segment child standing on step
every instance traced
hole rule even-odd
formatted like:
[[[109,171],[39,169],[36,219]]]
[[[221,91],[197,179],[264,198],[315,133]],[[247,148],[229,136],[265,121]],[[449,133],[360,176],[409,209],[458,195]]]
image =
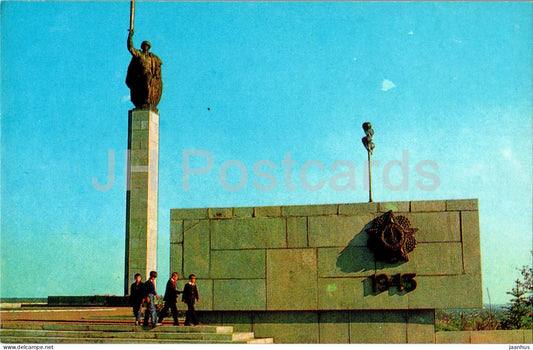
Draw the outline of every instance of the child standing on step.
[[[184,287],[182,298],[182,303],[187,304],[188,308],[186,315],[185,325],[190,327],[191,323],[198,326],[199,322],[196,315],[195,308],[195,302],[199,302],[199,295],[196,283],[195,284],[196,276],[192,273],[189,277],[189,281]]]

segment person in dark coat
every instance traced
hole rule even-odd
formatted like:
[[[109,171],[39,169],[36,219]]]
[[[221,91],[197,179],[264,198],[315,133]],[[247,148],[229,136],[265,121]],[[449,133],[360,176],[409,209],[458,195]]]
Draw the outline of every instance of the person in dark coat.
[[[145,295],[144,285],[141,281],[142,277],[140,273],[136,273],[134,277],[135,277],[135,282],[131,285],[130,290],[130,304],[133,309],[133,313],[136,319],[135,325],[141,325],[141,318],[142,312],[141,308]]]
[[[178,295],[183,292],[176,290],[176,281],[178,280],[179,276],[177,272],[173,272],[171,277],[167,283],[165,292],[163,300],[165,301],[164,306],[160,314],[158,323],[162,323],[165,316],[169,309],[171,310],[174,323],[173,322],[174,326],[178,326],[178,320],[177,299]]]
[[[155,284],[155,280],[157,277],[157,271],[150,271],[150,279],[145,282],[145,296],[147,304],[147,308],[145,313],[144,322],[144,326],[148,326],[148,319],[150,319],[152,328],[157,327],[157,313],[156,309],[155,300],[159,298],[156,291]]]
[[[196,277],[193,273],[189,277],[189,281],[184,287],[182,298],[182,303],[187,304],[188,308],[186,315],[185,325],[190,327],[191,323],[198,326],[199,322],[196,315],[195,308],[195,302],[199,302],[199,295],[197,286],[195,283]]]

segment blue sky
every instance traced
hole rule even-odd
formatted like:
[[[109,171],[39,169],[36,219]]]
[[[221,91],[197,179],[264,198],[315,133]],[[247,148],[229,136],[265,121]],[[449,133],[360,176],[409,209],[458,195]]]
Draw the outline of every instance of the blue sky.
[[[479,198],[484,297],[488,287],[493,303],[504,303],[518,273],[515,268],[531,264],[532,234],[532,3],[363,3],[137,2],[134,43],[138,48],[142,40],[150,40],[153,51],[163,60],[163,97],[159,105],[160,123],[158,271],[169,271],[169,214],[171,208],[367,202],[364,173],[366,153],[360,141],[363,121],[372,121],[376,146],[373,159],[381,163],[373,172],[374,201]],[[130,57],[126,45],[130,2],[7,2],[1,2],[1,148],[1,297],[43,297],[50,295],[122,294],[123,281],[125,202],[123,154],[127,146],[127,114],[132,107],[124,80]],[[350,160],[355,165],[355,190],[336,191],[327,184],[317,192],[305,189],[299,178],[300,169],[309,159],[321,162],[326,169],[309,168],[307,181],[313,185],[341,171],[329,169],[337,160]],[[214,169],[205,175],[191,175],[189,191],[182,190],[182,151],[192,149],[208,151],[214,158]],[[244,189],[228,192],[220,183],[220,168],[229,160],[241,161],[248,173]],[[272,191],[258,191],[252,181],[266,185],[270,182],[253,174],[254,163],[270,160],[277,183]],[[115,150],[115,182],[109,191],[97,191],[91,183],[94,176],[103,184],[107,179],[108,150]],[[397,165],[384,177],[383,170],[387,164],[408,154],[406,188],[392,190],[385,184],[399,185],[406,178]],[[423,191],[418,184],[435,184],[415,168],[425,160],[439,168],[424,167],[440,180],[432,191]],[[295,191],[287,190],[282,162],[289,151],[295,163],[290,176]],[[227,170],[227,182],[234,186],[244,181],[237,166]],[[203,156],[191,159],[194,168],[206,165]]]

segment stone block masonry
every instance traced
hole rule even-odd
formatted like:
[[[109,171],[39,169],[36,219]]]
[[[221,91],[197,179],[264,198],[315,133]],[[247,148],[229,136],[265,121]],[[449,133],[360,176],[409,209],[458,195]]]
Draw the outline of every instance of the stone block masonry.
[[[126,204],[126,217],[125,272],[124,287],[125,295],[129,294],[129,287],[133,282],[135,273],[141,273],[143,280],[147,279],[150,270],[156,270],[157,250],[157,212],[158,190],[158,165],[159,115],[150,110],[140,110],[134,109],[129,112],[128,143],[129,160],[127,167],[127,176],[128,182]],[[179,253],[176,249],[172,249],[174,257]],[[172,232],[177,232],[179,228],[173,228]]]
[[[194,272],[206,288],[201,308],[206,319],[239,321],[239,328],[253,330],[258,336],[275,338],[275,342],[292,343],[304,342],[317,343],[335,342],[329,333],[335,331],[342,343],[384,343],[434,342],[434,308],[476,308],[482,306],[481,269],[478,207],[477,200],[424,201],[229,208],[171,209],[171,269],[185,276]],[[403,215],[411,220],[411,226],[419,229],[415,236],[419,244],[409,255],[409,262],[392,264],[375,260],[372,252],[367,246],[368,230],[373,219],[392,209],[396,216]],[[384,292],[374,292],[371,276],[385,274],[391,279],[394,275],[415,273],[416,288],[412,291],[398,290],[395,286]]]

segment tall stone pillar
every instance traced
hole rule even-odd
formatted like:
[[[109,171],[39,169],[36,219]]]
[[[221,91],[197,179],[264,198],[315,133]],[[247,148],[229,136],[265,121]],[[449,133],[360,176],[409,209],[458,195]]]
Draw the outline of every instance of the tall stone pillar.
[[[129,286],[133,283],[135,273],[141,273],[144,281],[151,270],[156,270],[157,258],[157,220],[158,198],[158,159],[159,137],[159,115],[151,109],[134,109],[129,112],[128,142],[127,181],[126,216],[125,285],[125,295],[129,294]]]

